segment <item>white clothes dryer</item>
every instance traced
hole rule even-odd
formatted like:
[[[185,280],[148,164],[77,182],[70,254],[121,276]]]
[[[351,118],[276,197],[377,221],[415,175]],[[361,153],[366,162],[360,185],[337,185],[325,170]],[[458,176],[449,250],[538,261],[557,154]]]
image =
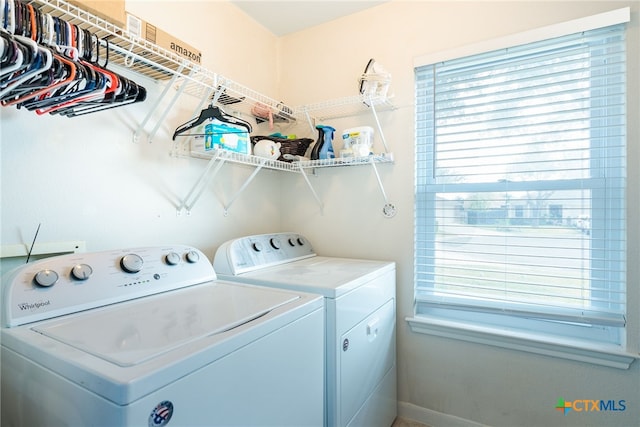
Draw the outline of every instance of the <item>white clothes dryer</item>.
[[[8,274],[3,282],[3,326],[1,330],[2,427],[95,426],[139,426],[143,427],[180,426],[318,426],[323,424],[324,313],[322,297],[301,292],[270,289],[218,280],[210,262],[202,252],[191,247],[176,245],[66,255],[45,259],[19,267]]]
[[[397,414],[396,380],[395,305],[396,271],[395,262],[317,256],[307,238],[295,233],[278,233],[243,237],[226,242],[218,248],[214,260],[214,267],[220,278],[293,291],[316,293],[324,296],[326,315],[326,391],[325,402],[326,412],[325,425],[332,426],[390,427]]]

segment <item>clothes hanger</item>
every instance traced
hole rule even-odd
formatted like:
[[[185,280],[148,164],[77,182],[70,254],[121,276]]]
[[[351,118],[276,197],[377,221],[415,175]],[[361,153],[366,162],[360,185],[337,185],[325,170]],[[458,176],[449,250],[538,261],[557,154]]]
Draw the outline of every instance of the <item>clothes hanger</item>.
[[[108,90],[110,80],[114,80],[112,76],[107,74],[107,71],[99,68],[85,61],[78,60],[79,52],[77,48],[73,46],[62,46],[57,49],[65,52],[63,56],[72,58],[77,67],[77,73],[74,82],[58,90],[56,94],[48,98],[47,105],[40,104],[39,110],[54,111],[59,107],[69,105],[70,102],[77,102],[81,100],[91,100],[104,97]],[[111,91],[118,90],[118,84],[112,85]]]
[[[20,42],[12,35],[8,35],[8,37],[13,55],[8,60],[8,66],[5,66],[1,72],[2,80],[2,84],[7,84],[12,79],[18,78],[18,74],[29,67],[32,58],[34,54],[32,50],[32,46],[25,45],[24,43]]]
[[[108,37],[101,40],[94,34],[58,17],[54,17],[35,8],[29,3],[18,0],[0,0],[0,103],[4,106],[13,105],[33,111],[40,115],[48,113],[73,117],[146,100],[147,93],[145,88],[107,69],[110,48]],[[220,115],[221,121],[234,121],[231,116]]]
[[[16,41],[11,37],[8,41],[8,52],[7,65],[3,64],[2,68],[0,72],[0,78],[3,85],[4,82],[4,76],[11,75],[16,71],[23,67],[24,59],[24,55],[22,50]]]
[[[90,64],[86,63],[85,65],[94,68],[98,73],[102,73],[105,78],[106,84],[98,90],[92,90],[87,94],[85,90],[81,93],[76,92],[72,98],[70,99],[47,108],[41,108],[36,110],[36,113],[40,115],[48,113],[53,113],[59,110],[85,102],[100,100],[104,100],[117,93],[120,89],[120,81],[117,75],[105,69],[98,69]]]
[[[22,105],[30,110],[36,110],[37,114],[51,113],[55,113],[61,110],[65,110],[76,104],[102,99],[107,90],[108,79],[103,73],[94,71],[94,69],[82,63],[77,63],[75,80],[66,85],[62,85],[52,92],[26,102]],[[50,90],[46,87],[38,92],[41,93]]]
[[[52,65],[48,71],[41,74],[37,80],[34,80],[28,84],[23,85],[24,90],[21,95],[16,94],[16,96],[12,99],[5,99],[1,101],[3,106],[33,102],[32,100],[51,91],[55,84],[64,80],[68,74],[68,67],[62,62],[58,58],[54,53],[49,50],[53,58]],[[17,106],[20,108],[21,104]]]
[[[127,86],[128,86],[117,101],[117,104],[108,104],[100,103],[96,105],[90,105],[90,103],[86,103],[81,106],[77,106],[72,108],[56,112],[67,117],[75,117],[101,111],[114,108],[121,106],[144,101],[146,98],[146,89],[132,81],[129,80]]]
[[[66,85],[59,86],[55,92],[35,102],[28,103],[27,109],[36,109],[36,113],[40,115],[47,113],[52,113],[61,109],[67,108],[71,105],[82,102],[92,101],[96,99],[103,99],[106,95],[119,90],[119,80],[111,73],[88,62],[80,60],[82,56],[78,47],[79,33],[78,27],[59,19],[53,23],[56,30],[54,47],[60,54],[60,58],[64,57],[69,58],[75,63],[77,72],[73,82],[69,81]]]
[[[32,100],[24,103],[25,108],[32,110],[34,109],[39,110],[52,108],[70,100],[79,98],[81,96],[90,94],[96,90],[99,90],[99,80],[93,71],[82,64],[76,62],[76,73],[73,81],[69,81],[68,84],[57,86],[55,82],[53,85],[43,87],[38,93],[43,95],[36,97],[31,96]],[[62,78],[66,78],[66,73],[63,73]],[[51,86],[57,87],[52,92]]]
[[[39,80],[41,76],[47,72],[51,67],[53,63],[53,55],[48,49],[36,46],[37,52],[32,62],[32,66],[21,74],[19,78],[11,83],[4,86],[4,89],[0,90],[0,98],[3,102],[5,106],[5,99],[16,98],[16,97],[21,98],[25,92],[31,92],[30,84]],[[30,39],[21,38],[25,41]]]
[[[12,58],[14,54],[13,40],[11,34],[4,29],[0,27],[0,40],[2,40],[3,45],[3,49],[2,54],[0,58],[0,63],[3,67],[10,64]]]
[[[208,107],[202,110],[198,116],[183,124],[177,127],[172,137],[173,141],[179,135],[203,123],[207,120],[211,120],[216,119],[222,122],[240,126],[246,128],[249,134],[252,130],[251,125],[247,122],[238,118],[227,114],[218,107],[210,104]]]
[[[7,3],[5,2],[8,0],[0,0],[0,27],[5,28],[5,16],[6,14],[5,7],[7,7]]]
[[[15,23],[14,4],[14,0],[7,0],[4,9],[3,7],[5,13],[3,19],[3,26],[8,32],[13,34],[15,31]]]
[[[30,110],[38,108],[34,103],[40,103],[47,102],[49,98],[53,97],[62,89],[67,87],[67,85],[72,84],[76,78],[77,68],[76,64],[72,61],[57,53],[52,51],[53,56],[60,62],[63,67],[64,73],[62,79],[47,87],[41,89],[32,94],[32,100],[21,105]]]
[[[132,81],[117,74],[107,69],[108,59],[108,40],[105,39],[107,46],[104,61],[104,65],[97,65],[100,59],[99,50],[96,54],[95,61],[88,62],[84,61],[79,62],[94,70],[98,74],[103,74],[107,83],[107,88],[100,97],[93,94],[68,101],[54,107],[37,111],[38,115],[46,113],[64,115],[68,117],[74,117],[117,107],[133,103],[145,101],[146,97],[146,89]],[[99,45],[97,38],[95,46]]]
[[[0,37],[0,60],[4,61],[4,59],[7,47],[7,41],[2,37]]]
[[[95,60],[90,48],[84,52],[84,58],[92,58],[88,63],[85,59],[78,62],[83,64],[96,73],[103,76],[108,88],[101,96],[90,96],[64,103],[54,108],[48,109],[44,112],[63,115],[70,117],[74,117],[117,107],[137,102],[143,102],[146,98],[146,89],[132,81],[109,70],[105,67],[108,63],[108,47],[104,59],[104,65],[98,65],[100,58],[99,51],[96,51]],[[96,37],[96,46],[99,46],[99,42]],[[86,36],[84,40],[90,40]]]
[[[30,59],[26,66],[20,73],[16,73],[10,78],[3,82],[3,87],[0,91],[0,99],[4,98],[10,92],[24,83],[32,79],[39,74],[51,67],[52,57],[47,50],[38,46],[34,41],[29,38],[21,36],[14,36],[15,39],[26,47],[29,54]]]

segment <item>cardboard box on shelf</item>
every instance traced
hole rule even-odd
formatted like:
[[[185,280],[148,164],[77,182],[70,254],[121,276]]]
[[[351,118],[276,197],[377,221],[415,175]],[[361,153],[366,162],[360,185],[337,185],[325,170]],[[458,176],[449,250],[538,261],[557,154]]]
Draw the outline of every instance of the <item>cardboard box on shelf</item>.
[[[125,0],[68,0],[70,4],[74,5],[115,25],[120,27],[124,26],[126,17],[125,8]]]
[[[141,19],[127,12],[126,17],[126,30],[135,37],[145,40],[169,51],[196,64],[201,65],[202,61],[202,54],[199,50],[185,42],[166,32],[152,24]]]

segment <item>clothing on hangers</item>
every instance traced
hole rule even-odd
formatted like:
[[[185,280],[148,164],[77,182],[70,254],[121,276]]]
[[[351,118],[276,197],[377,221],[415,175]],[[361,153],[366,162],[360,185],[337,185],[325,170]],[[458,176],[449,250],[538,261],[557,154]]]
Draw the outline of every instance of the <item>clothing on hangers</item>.
[[[0,103],[4,106],[14,105],[41,114],[57,114],[74,117],[146,100],[146,89],[133,81],[107,69],[109,58],[109,38],[100,39],[96,35],[69,22],[44,12],[21,0],[0,0]]]

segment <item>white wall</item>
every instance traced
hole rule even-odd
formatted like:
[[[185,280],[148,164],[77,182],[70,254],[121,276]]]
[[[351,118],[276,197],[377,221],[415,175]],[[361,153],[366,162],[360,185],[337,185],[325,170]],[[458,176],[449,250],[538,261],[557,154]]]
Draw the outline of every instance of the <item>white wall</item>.
[[[231,165],[209,187],[190,215],[176,216],[175,202],[185,195],[206,164],[199,159],[169,157],[173,129],[191,117],[194,102],[187,99],[176,106],[152,143],[131,141],[132,133],[161,89],[148,81],[149,102],[83,118],[38,117],[33,113],[12,108],[1,108],[1,244],[30,243],[38,223],[42,223],[39,241],[85,240],[89,250],[172,242],[196,245],[210,255],[223,240],[240,235],[285,230],[303,231],[322,254],[395,260],[398,264],[398,327],[399,399],[404,408],[417,408],[415,414],[426,417],[439,413],[494,426],[539,425],[637,425],[640,418],[640,376],[637,362],[628,370],[619,370],[412,333],[403,319],[412,314],[413,163],[414,159],[413,86],[413,57],[625,6],[632,5],[630,36],[629,113],[630,165],[640,165],[640,132],[636,119],[640,113],[638,2],[431,2],[395,1],[324,25],[277,39],[226,2],[126,1],[129,10],[203,50],[203,66],[293,105],[357,94],[357,79],[372,56],[392,73],[397,110],[379,115],[396,162],[379,166],[386,193],[399,212],[393,219],[384,218],[381,212],[384,202],[371,168],[365,167],[320,171],[310,177],[325,205],[322,213],[301,177],[263,171],[224,217],[221,202],[228,200],[251,170]],[[624,413],[559,415],[553,408],[558,396],[570,399],[624,399],[629,403]],[[629,248],[630,325],[636,344],[640,322],[638,311],[640,274],[638,270],[640,231],[637,222],[630,221]],[[629,167],[629,212],[640,212],[638,168]],[[359,124],[373,125],[372,117],[331,121],[339,130]],[[306,127],[281,129],[315,137]]]
[[[373,57],[392,73],[397,111],[381,114],[384,130],[396,160],[392,167],[380,167],[388,196],[398,209],[397,217],[385,220],[380,211],[382,203],[371,171],[367,169],[331,171],[323,170],[312,181],[317,182],[326,206],[322,215],[306,194],[293,203],[284,202],[283,219],[293,229],[302,229],[321,252],[350,256],[393,259],[398,263],[398,329],[399,397],[401,413],[438,425],[451,425],[458,420],[451,416],[495,426],[603,426],[631,426],[640,423],[640,363],[634,363],[629,370],[620,370],[414,333],[409,330],[404,318],[413,314],[413,186],[414,180],[413,57],[455,48],[531,29],[628,6],[632,6],[632,21],[629,25],[629,166],[629,213],[640,211],[638,170],[640,137],[638,125],[640,84],[638,73],[640,63],[639,2],[558,2],[443,2],[394,1],[348,17],[280,39],[283,55],[280,91],[283,98],[294,102],[310,102],[357,93],[357,79],[369,58]],[[632,347],[637,352],[640,323],[637,313],[640,300],[638,261],[640,231],[636,220],[629,222],[629,336]],[[628,404],[625,412],[615,413],[561,415],[554,408],[559,397],[568,399],[624,399]],[[338,125],[372,124],[369,118],[356,118]]]

